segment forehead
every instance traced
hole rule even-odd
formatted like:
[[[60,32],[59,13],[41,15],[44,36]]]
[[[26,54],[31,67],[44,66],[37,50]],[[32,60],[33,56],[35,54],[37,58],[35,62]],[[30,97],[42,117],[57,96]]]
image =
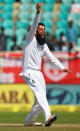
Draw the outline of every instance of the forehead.
[[[45,26],[43,25],[38,25],[38,29],[44,28],[45,30]]]

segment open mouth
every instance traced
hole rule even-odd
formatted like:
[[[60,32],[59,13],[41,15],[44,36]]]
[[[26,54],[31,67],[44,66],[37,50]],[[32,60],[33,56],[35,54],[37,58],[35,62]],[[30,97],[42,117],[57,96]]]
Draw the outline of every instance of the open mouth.
[[[41,37],[44,38],[45,34],[42,34]]]

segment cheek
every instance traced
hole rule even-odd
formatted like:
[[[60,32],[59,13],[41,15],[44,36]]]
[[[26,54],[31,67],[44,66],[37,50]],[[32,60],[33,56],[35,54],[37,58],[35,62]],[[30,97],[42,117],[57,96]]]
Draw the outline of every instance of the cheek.
[[[39,35],[41,32],[41,30],[38,30]]]
[[[41,35],[42,33],[42,31],[37,32]]]

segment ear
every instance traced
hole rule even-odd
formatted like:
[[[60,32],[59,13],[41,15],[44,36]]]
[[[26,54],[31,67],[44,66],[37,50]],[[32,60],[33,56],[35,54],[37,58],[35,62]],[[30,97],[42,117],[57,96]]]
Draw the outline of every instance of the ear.
[[[36,30],[35,36],[37,36],[37,32]]]

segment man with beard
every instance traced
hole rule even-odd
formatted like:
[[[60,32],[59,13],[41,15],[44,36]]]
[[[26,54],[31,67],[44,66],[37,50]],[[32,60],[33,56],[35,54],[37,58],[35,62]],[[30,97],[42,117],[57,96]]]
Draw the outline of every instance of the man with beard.
[[[45,121],[45,126],[49,126],[57,119],[57,115],[56,114],[52,116],[51,115],[51,114],[48,103],[46,97],[46,88],[45,81],[43,75],[40,70],[41,70],[41,60],[43,55],[45,55],[57,66],[64,72],[69,72],[69,70],[64,68],[64,67],[53,55],[50,51],[48,47],[47,46],[45,36],[45,25],[41,23],[39,23],[39,19],[41,7],[43,5],[42,3],[38,3],[36,6],[37,13],[34,19],[33,25],[32,25],[30,30],[26,37],[24,46],[23,51],[23,69],[21,74],[26,83],[27,83],[32,90],[34,94],[35,98],[35,100],[34,104],[30,113],[26,118],[24,126],[40,126],[43,124],[35,121],[40,112],[42,111],[44,115]]]

